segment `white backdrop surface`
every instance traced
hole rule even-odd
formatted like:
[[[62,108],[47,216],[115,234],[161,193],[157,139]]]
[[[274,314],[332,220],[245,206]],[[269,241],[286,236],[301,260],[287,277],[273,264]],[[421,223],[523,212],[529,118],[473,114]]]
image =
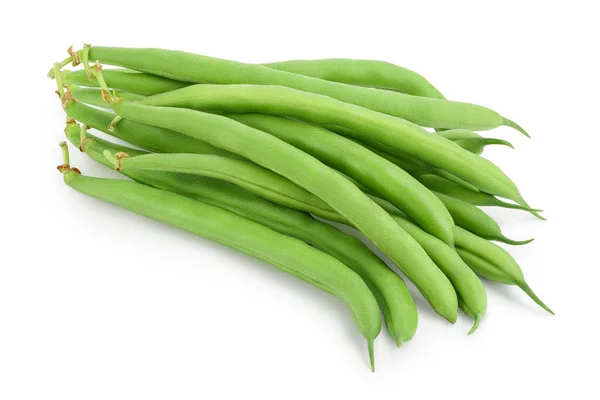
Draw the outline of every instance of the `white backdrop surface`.
[[[3,94],[2,238],[0,256],[0,399],[227,399],[231,398],[292,399],[318,398],[363,399],[369,396],[414,399],[451,399],[598,398],[598,252],[598,95],[598,25],[594,2],[453,1],[391,2],[165,2],[64,2],[15,3],[1,25]],[[340,57],[386,60],[421,72],[449,98],[486,105],[519,122],[533,135],[531,140],[506,127],[486,134],[511,140],[517,150],[497,147],[484,153],[514,178],[531,205],[545,209],[546,223],[516,211],[489,210],[511,238],[537,238],[530,246],[510,248],[533,288],[557,313],[554,317],[547,315],[516,288],[487,283],[490,308],[477,333],[467,337],[471,321],[462,314],[454,327],[435,315],[416,294],[421,317],[416,337],[398,350],[384,330],[376,341],[376,373],[369,371],[365,344],[342,302],[268,265],[211,242],[79,194],[65,186],[55,167],[60,161],[59,141],[63,138],[64,116],[45,71],[63,57],[67,47],[88,42],[94,45],[173,48],[247,62]],[[116,176],[72,149],[72,164],[91,176]]]

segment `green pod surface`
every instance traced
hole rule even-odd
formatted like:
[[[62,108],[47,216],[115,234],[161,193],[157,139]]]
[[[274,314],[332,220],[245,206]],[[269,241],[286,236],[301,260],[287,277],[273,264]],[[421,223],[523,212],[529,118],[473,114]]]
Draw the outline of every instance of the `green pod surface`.
[[[359,274],[374,295],[384,315],[387,329],[398,345],[411,339],[416,331],[418,320],[417,309],[408,289],[402,279],[390,269],[358,239],[344,233],[325,223],[316,220],[305,213],[271,202],[227,182],[186,174],[180,174],[152,171],[127,171],[120,169],[122,174],[140,183],[192,197],[209,204],[219,207],[266,226],[280,233],[297,238],[333,256]],[[115,153],[123,152],[135,157],[146,153],[134,149],[105,141],[88,134],[83,150],[94,160],[110,168],[114,167],[103,155],[106,150]],[[77,124],[69,124],[64,132],[75,147],[80,147],[80,132]]]
[[[377,303],[365,282],[353,271],[333,257],[318,250],[297,239],[284,235],[264,226],[217,207],[171,192],[153,188],[134,182],[120,180],[86,177],[72,171],[67,171],[64,175],[64,182],[78,192],[106,201],[144,216],[175,226],[239,251],[273,265],[282,270],[336,296],[347,305],[357,326],[368,342],[371,365],[374,370],[373,351],[373,343],[381,328],[381,320]]]
[[[85,125],[94,128],[147,150],[155,152],[191,152],[205,154],[217,154],[227,156],[234,156],[228,152],[210,145],[204,142],[165,128],[161,128],[129,120],[124,120],[117,124],[113,131],[109,130],[109,125],[114,118],[115,114],[90,107],[78,101],[71,100],[66,102],[64,110],[71,117]]]
[[[394,64],[382,61],[338,58],[303,60],[293,60],[261,64],[267,67],[298,74],[340,83],[385,89],[397,91],[411,95],[442,99],[446,98],[430,82],[421,75],[413,71]]]
[[[297,185],[280,175],[246,160],[234,159],[215,155],[201,154],[173,153],[175,154],[150,154],[134,157],[127,157],[120,160],[119,169],[125,171],[136,170],[181,173],[210,177],[232,183],[270,201],[295,209],[305,211],[336,222],[348,223],[346,219],[341,216],[327,204],[310,192]]]
[[[111,88],[123,90],[142,95],[151,95],[170,91],[182,88],[190,85],[190,83],[168,79],[155,75],[122,69],[102,69],[102,74]],[[65,85],[72,85],[90,87],[99,87],[98,81],[94,79],[89,80],[86,70],[74,70],[76,71],[63,70],[62,77]]]
[[[456,251],[465,262],[479,275],[490,280],[505,284],[515,285],[522,289],[528,296],[549,313],[554,314],[552,310],[542,302],[540,298],[535,294],[526,282],[522,271],[518,264],[506,250],[460,227],[456,227],[455,235],[456,237]]]
[[[425,230],[448,244],[453,245],[454,222],[444,205],[438,198],[404,170],[353,141],[340,136],[320,127],[310,125],[294,120],[262,114],[227,114],[228,117],[271,134],[292,145],[312,155],[324,163],[356,180],[375,194],[391,202]]]
[[[395,221],[413,237],[417,240],[431,258],[451,281],[458,295],[470,312],[468,315],[474,318],[474,324],[472,330],[468,333],[473,333],[477,328],[482,317],[485,313],[487,308],[487,297],[484,286],[481,281],[477,276],[465,263],[459,256],[454,249],[435,237],[429,234],[402,216],[392,215]]]
[[[237,154],[248,159],[285,177],[317,196],[345,218],[368,238],[397,265],[415,284],[434,309],[451,322],[456,320],[457,304],[456,293],[447,278],[431,260],[417,242],[396,224],[392,218],[351,182],[313,157],[290,145],[264,132],[224,117],[183,108],[149,106],[117,99],[111,104],[116,113],[123,118],[174,130]]]
[[[485,239],[498,241],[513,245],[523,245],[531,242],[533,239],[518,241],[510,239],[503,235],[499,226],[493,218],[477,207],[461,200],[444,195],[445,194],[436,193],[445,205],[450,213],[456,225],[461,227]]]
[[[427,231],[447,243],[453,245],[454,222],[442,202],[413,177],[390,161],[377,155],[355,142],[335,134],[323,128],[303,123],[295,120],[262,114],[226,114],[226,116],[247,125],[271,134],[314,156],[325,164],[356,180],[379,196],[388,200],[405,213]],[[70,91],[77,100],[98,106],[107,106],[97,89],[73,87]],[[120,96],[128,100],[141,100],[143,96],[120,93]],[[288,205],[291,207],[311,212],[315,211]]]
[[[452,102],[446,100],[409,95],[402,93],[343,84],[274,69],[254,64],[247,64],[178,51],[158,49],[100,47],[92,46],[89,51],[89,59],[105,64],[119,66],[176,80],[196,83],[278,85],[308,92],[316,93],[386,114],[402,118],[420,125],[435,128],[462,128],[474,130],[488,130],[503,125],[511,126],[526,134],[522,128],[494,111],[484,107],[468,103]]]
[[[390,150],[416,158],[430,165],[447,171],[486,192],[508,198],[518,202],[524,202],[516,186],[497,166],[487,160],[465,150],[451,141],[426,131],[422,128],[409,122],[327,97],[278,86],[246,85],[194,85],[182,89],[149,97],[142,102],[147,105],[158,106],[180,107],[207,111],[242,113],[260,113],[291,117],[321,125],[337,125],[347,127],[355,139],[386,151]]]

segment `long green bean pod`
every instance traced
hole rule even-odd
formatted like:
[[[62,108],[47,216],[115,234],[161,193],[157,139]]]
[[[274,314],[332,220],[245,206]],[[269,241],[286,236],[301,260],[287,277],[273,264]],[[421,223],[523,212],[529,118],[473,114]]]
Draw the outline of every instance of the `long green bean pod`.
[[[64,175],[64,180],[67,185],[79,192],[111,203],[139,214],[183,229],[271,264],[284,271],[336,296],[346,304],[351,312],[356,325],[367,340],[372,369],[374,370],[373,343],[381,328],[380,314],[376,301],[365,282],[353,271],[333,257],[314,248],[297,239],[284,235],[264,226],[217,207],[171,192],[153,188],[134,182],[120,180],[86,177],[64,165],[60,168]]]
[[[205,141],[210,144],[240,155],[289,179],[322,199],[366,236],[398,266],[417,287],[435,310],[451,322],[456,320],[457,303],[456,294],[447,278],[431,260],[417,242],[394,222],[391,217],[353,184],[334,170],[326,166],[313,157],[269,134],[224,117],[183,108],[149,106],[118,99],[112,102],[112,107],[119,116],[136,121],[174,130]]]
[[[416,307],[408,289],[401,278],[390,269],[358,239],[342,232],[327,224],[314,219],[305,213],[268,201],[230,183],[214,179],[186,174],[177,174],[165,172],[121,169],[119,172],[140,183],[192,197],[204,202],[227,210],[268,227],[280,233],[297,238],[333,256],[358,273],[368,286],[384,314],[387,330],[399,346],[413,337],[417,327],[418,317]],[[87,133],[83,149],[92,159],[110,168],[114,168],[113,164],[104,157],[104,152],[125,153],[133,157],[145,154],[141,151],[102,140]],[[80,129],[77,124],[68,124],[65,132],[70,142],[77,147],[81,146]]]
[[[488,130],[503,125],[510,126],[527,135],[521,127],[492,110],[473,104],[447,101],[441,99],[413,96],[402,93],[343,84],[278,70],[255,64],[247,64],[178,51],[155,49],[102,47],[92,46],[89,50],[89,59],[103,64],[119,66],[176,80],[196,83],[277,85],[284,86],[303,91],[320,94],[386,114],[402,118],[423,126],[435,128],[462,128],[474,130]]]
[[[536,303],[549,313],[555,314],[532,290],[530,286],[526,283],[522,270],[516,262],[508,252],[502,248],[459,227],[457,227],[455,232],[456,236],[456,250],[462,259],[479,275],[490,280],[505,284],[515,285],[521,289]]]
[[[386,151],[391,149],[403,155],[409,155],[440,169],[444,169],[486,192],[508,198],[520,203],[524,202],[516,186],[499,168],[489,161],[467,151],[449,140],[426,131],[422,128],[409,122],[327,97],[283,87],[258,85],[196,85],[149,97],[140,103],[155,106],[182,107],[206,111],[245,113],[253,112],[292,117],[321,125],[338,125],[348,127],[356,139]]]
[[[398,91],[406,94],[441,99],[445,99],[441,92],[437,89],[426,79],[421,75],[413,71],[394,64],[382,61],[338,58],[303,60],[292,60],[262,64],[267,67],[293,73],[340,83]]]

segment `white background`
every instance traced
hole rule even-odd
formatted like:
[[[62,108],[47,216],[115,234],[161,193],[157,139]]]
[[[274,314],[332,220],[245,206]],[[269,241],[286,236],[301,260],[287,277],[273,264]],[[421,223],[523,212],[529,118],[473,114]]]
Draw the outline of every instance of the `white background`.
[[[293,399],[317,398],[364,399],[371,396],[408,399],[535,398],[598,398],[598,286],[600,282],[598,196],[599,31],[594,1],[410,2],[299,2],[115,2],[101,1],[21,2],[2,11],[2,162],[0,272],[0,399],[225,399],[230,398]],[[376,342],[376,373],[369,371],[365,344],[340,301],[263,263],[186,233],[81,195],[66,187],[55,167],[59,163],[64,117],[45,72],[54,62],[64,58],[66,47],[87,42],[97,45],[166,47],[248,62],[265,62],[299,58],[341,57],[383,59],[421,72],[449,98],[486,105],[519,122],[533,135],[531,141],[504,127],[490,134],[512,141],[518,149],[496,148],[485,153],[515,179],[530,204],[544,209],[548,222],[538,221],[524,213],[491,211],[511,238],[537,238],[531,245],[511,249],[532,287],[557,313],[549,317],[517,289],[488,283],[489,311],[476,335],[466,337],[471,321],[461,315],[454,327],[432,313],[419,295],[420,326],[413,340],[398,350],[384,330]],[[88,175],[113,176],[81,155],[72,150],[73,164]]]

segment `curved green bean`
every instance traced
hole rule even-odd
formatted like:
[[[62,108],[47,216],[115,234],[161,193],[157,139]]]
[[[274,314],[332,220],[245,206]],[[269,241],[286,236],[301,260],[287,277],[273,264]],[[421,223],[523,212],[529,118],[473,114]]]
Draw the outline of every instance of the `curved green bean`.
[[[197,83],[230,84],[239,84],[246,83],[264,85],[278,85],[320,94],[380,112],[406,119],[417,124],[434,128],[462,128],[474,130],[488,130],[503,125],[510,126],[527,135],[521,127],[492,110],[477,105],[409,95],[397,92],[347,85],[273,69],[259,65],[247,64],[178,51],[154,49],[102,47],[92,46],[89,50],[89,59],[111,65],[119,66],[176,80]]]
[[[508,238],[502,233],[499,225],[487,214],[475,206],[461,200],[444,195],[445,194],[436,193],[445,205],[450,213],[456,225],[461,227],[485,239],[498,241],[513,245],[523,245],[532,242],[533,238],[528,240],[516,241]]]
[[[303,60],[292,60],[261,64],[267,67],[283,71],[346,84],[384,89],[392,90],[411,95],[442,99],[446,98],[430,82],[421,75],[413,71],[394,64],[382,61],[338,58]]]
[[[264,226],[217,207],[171,192],[153,188],[134,182],[119,180],[87,177],[63,167],[64,180],[67,185],[79,192],[114,204],[144,216],[178,227],[274,265],[280,269],[334,295],[346,303],[352,314],[354,321],[368,343],[371,366],[374,371],[373,343],[381,328],[380,314],[376,301],[365,282],[353,271],[333,257],[318,250],[297,239],[278,233]]]
[[[537,304],[549,313],[555,314],[532,290],[530,286],[526,283],[522,270],[516,262],[508,252],[502,248],[457,226],[455,233],[456,235],[456,250],[460,256],[475,273],[489,280],[505,284],[515,285],[521,289]]]
[[[515,185],[497,166],[487,160],[465,150],[451,141],[431,133],[409,122],[324,96],[303,92],[285,87],[253,85],[195,85],[181,89],[149,97],[140,102],[147,105],[159,106],[182,107],[210,111],[244,113],[253,112],[291,117],[322,125],[338,125],[347,127],[355,134],[355,138],[386,151],[391,148],[402,155],[409,155],[440,169],[444,169],[484,191],[522,203],[523,199]]]
[[[451,322],[456,320],[457,303],[456,294],[447,278],[431,260],[417,242],[396,224],[391,217],[353,184],[334,170],[326,166],[313,157],[290,145],[266,133],[224,117],[183,108],[149,106],[118,99],[112,102],[112,107],[119,116],[136,121],[174,130],[205,141],[210,144],[240,155],[287,178],[321,198],[367,237],[397,265],[417,287],[435,310]]]
[[[140,183],[192,197],[204,202],[227,210],[268,227],[280,233],[297,238],[333,256],[352,269],[361,276],[375,297],[384,314],[387,330],[399,346],[413,337],[416,331],[418,318],[416,307],[408,289],[401,278],[390,269],[358,239],[344,233],[325,223],[318,221],[304,213],[266,200],[230,183],[205,177],[154,171],[130,170],[120,169],[122,174]],[[104,152],[108,150],[112,153],[124,152],[133,157],[146,153],[141,151],[111,143],[88,134],[83,149],[94,160],[110,168],[114,168],[113,164],[104,157]],[[73,145],[80,147],[80,127],[76,124],[68,124],[65,133]]]

